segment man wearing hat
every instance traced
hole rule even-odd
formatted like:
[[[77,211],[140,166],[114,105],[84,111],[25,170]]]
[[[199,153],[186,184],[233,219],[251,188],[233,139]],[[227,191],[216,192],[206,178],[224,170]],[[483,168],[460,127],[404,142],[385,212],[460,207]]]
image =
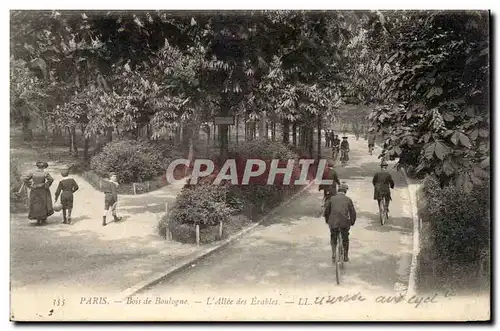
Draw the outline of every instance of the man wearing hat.
[[[60,195],[61,200],[63,219],[63,224],[71,224],[71,215],[73,207],[74,194],[79,188],[76,182],[73,178],[68,177],[70,168],[68,166],[64,166],[61,170],[61,174],[63,178],[59,183],[55,193],[55,201],[57,201]]]
[[[339,180],[338,175],[334,168],[334,164],[333,160],[328,160],[327,166],[323,174],[323,179],[333,180],[333,183],[329,185],[320,184],[318,188],[319,191],[323,190],[324,194],[323,200],[326,201],[327,197],[331,196],[336,195],[337,191],[337,185],[341,184]]]
[[[335,162],[337,158],[339,153],[340,147],[340,140],[338,137],[338,135],[334,135],[332,141],[332,155]]]
[[[118,199],[117,190],[119,185],[117,181],[117,177],[115,173],[111,172],[108,180],[104,180],[102,184],[102,189],[105,195],[105,202],[104,211],[102,223],[102,227],[107,225],[106,220],[107,213],[110,208],[115,222],[119,221],[122,219],[116,215],[116,208]]]
[[[374,187],[374,199],[379,203],[382,198],[386,197],[386,209],[389,213],[389,204],[391,200],[391,194],[390,189],[394,189],[394,182],[391,175],[387,170],[388,164],[386,160],[382,159],[380,167],[381,167],[381,170],[375,174],[373,178],[372,183]]]
[[[346,162],[349,160],[348,153],[350,150],[349,146],[348,137],[344,136],[341,138],[343,139],[340,145],[341,155],[341,161],[345,161]]]
[[[329,225],[331,246],[332,250],[332,260],[334,261],[336,257],[336,247],[339,232],[341,234],[342,238],[344,253],[344,261],[349,262],[348,254],[349,250],[349,233],[350,227],[354,225],[356,220],[356,213],[354,205],[352,201],[346,194],[348,187],[346,183],[342,182],[338,189],[338,193],[327,200],[324,212],[325,222]]]

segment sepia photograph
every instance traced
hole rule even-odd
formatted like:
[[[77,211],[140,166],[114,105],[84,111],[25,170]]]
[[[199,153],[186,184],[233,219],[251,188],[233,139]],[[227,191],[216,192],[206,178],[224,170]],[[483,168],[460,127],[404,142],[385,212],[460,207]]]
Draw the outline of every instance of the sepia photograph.
[[[492,256],[491,205],[491,13],[487,10],[119,10],[9,10],[10,170],[10,314],[10,322],[99,321],[221,321],[422,322],[491,321]]]

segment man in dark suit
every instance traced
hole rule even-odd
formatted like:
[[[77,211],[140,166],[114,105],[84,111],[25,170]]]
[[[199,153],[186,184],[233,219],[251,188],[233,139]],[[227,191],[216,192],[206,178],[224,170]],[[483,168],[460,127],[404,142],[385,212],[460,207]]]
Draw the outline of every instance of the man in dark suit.
[[[334,182],[330,185],[320,184],[318,188],[319,191],[323,190],[324,192],[324,200],[329,196],[331,196],[336,195],[337,191],[337,185],[341,184],[339,180],[338,175],[334,168],[334,164],[332,160],[329,160],[327,166],[324,171],[322,179],[327,180],[331,180]]]
[[[391,198],[391,194],[390,189],[394,189],[394,182],[391,175],[387,170],[388,164],[386,160],[382,158],[381,165],[381,170],[375,174],[372,181],[374,188],[374,200],[377,200],[378,204],[383,197],[386,197],[386,209],[389,213],[389,203],[392,199]]]
[[[332,251],[332,260],[335,260],[336,254],[335,249],[337,242],[338,234],[341,233],[344,251],[344,261],[349,262],[348,254],[349,250],[349,233],[350,227],[354,225],[356,220],[356,212],[352,200],[345,195],[349,187],[344,182],[339,186],[337,195],[330,197],[326,203],[324,214],[325,220],[329,226]]]

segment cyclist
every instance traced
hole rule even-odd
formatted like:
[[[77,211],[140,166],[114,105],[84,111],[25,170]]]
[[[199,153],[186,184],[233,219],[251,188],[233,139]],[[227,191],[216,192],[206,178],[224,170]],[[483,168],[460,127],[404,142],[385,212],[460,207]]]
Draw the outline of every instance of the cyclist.
[[[370,129],[368,137],[368,144],[369,154],[372,155],[375,143],[376,137],[374,133],[373,134],[372,129]]]
[[[377,200],[378,204],[386,196],[386,210],[389,214],[389,205],[391,198],[390,189],[394,189],[394,182],[391,175],[387,170],[388,165],[387,160],[383,159],[380,166],[381,170],[375,174],[372,181],[374,188],[374,200]]]
[[[338,137],[338,135],[335,135],[333,140],[332,143],[332,155],[334,160],[336,160],[338,156],[340,148],[340,140]]]
[[[350,151],[349,144],[350,143],[346,140],[348,139],[345,135],[340,145],[341,157],[340,161],[347,162],[349,159],[348,152]]]
[[[329,198],[326,203],[324,212],[325,222],[329,225],[331,246],[332,250],[332,260],[335,261],[336,255],[336,249],[338,234],[341,233],[344,252],[344,261],[349,262],[348,254],[349,250],[349,233],[350,227],[354,225],[356,220],[356,213],[354,205],[351,198],[347,197],[346,194],[348,187],[346,183],[342,182],[338,189],[338,194]]]
[[[334,168],[333,160],[329,160],[328,163],[327,167],[324,172],[323,177],[324,180],[328,179],[333,180],[333,183],[328,185],[320,184],[318,189],[319,191],[323,190],[324,195],[323,196],[323,202],[325,202],[329,196],[330,197],[336,195],[337,191],[337,185],[341,184],[339,180],[338,175]]]

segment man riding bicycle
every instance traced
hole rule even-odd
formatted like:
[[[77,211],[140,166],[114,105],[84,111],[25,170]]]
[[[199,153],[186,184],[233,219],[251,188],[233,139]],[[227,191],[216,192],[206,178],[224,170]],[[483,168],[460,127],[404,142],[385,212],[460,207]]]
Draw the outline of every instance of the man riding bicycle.
[[[356,213],[354,205],[352,201],[346,194],[348,188],[347,184],[343,183],[338,187],[338,194],[335,195],[329,198],[326,203],[324,212],[325,222],[329,225],[331,246],[332,250],[332,260],[335,262],[337,241],[339,233],[341,233],[344,252],[344,261],[349,262],[348,254],[349,250],[349,233],[350,227],[354,225],[356,220]]]
[[[340,145],[341,156],[340,160],[344,162],[347,162],[349,159],[348,153],[350,150],[349,146],[349,142],[346,140],[349,139],[345,136],[344,135],[343,140]]]
[[[338,156],[340,149],[340,140],[338,137],[338,135],[334,135],[334,138],[332,142],[332,155],[334,160],[336,160]]]
[[[329,197],[336,195],[337,191],[337,185],[341,184],[338,177],[337,173],[334,168],[333,161],[329,160],[328,163],[327,168],[325,168],[322,179],[327,180],[333,180],[333,183],[328,185],[320,184],[318,189],[319,191],[323,190],[324,194],[323,199],[324,202]]]
[[[387,160],[383,159],[380,166],[381,170],[375,174],[372,181],[374,188],[374,200],[377,200],[378,204],[380,204],[380,201],[385,197],[386,204],[386,208],[387,214],[389,211],[389,203],[391,199],[391,194],[390,189],[394,189],[394,182],[391,175],[387,170],[388,165]]]

